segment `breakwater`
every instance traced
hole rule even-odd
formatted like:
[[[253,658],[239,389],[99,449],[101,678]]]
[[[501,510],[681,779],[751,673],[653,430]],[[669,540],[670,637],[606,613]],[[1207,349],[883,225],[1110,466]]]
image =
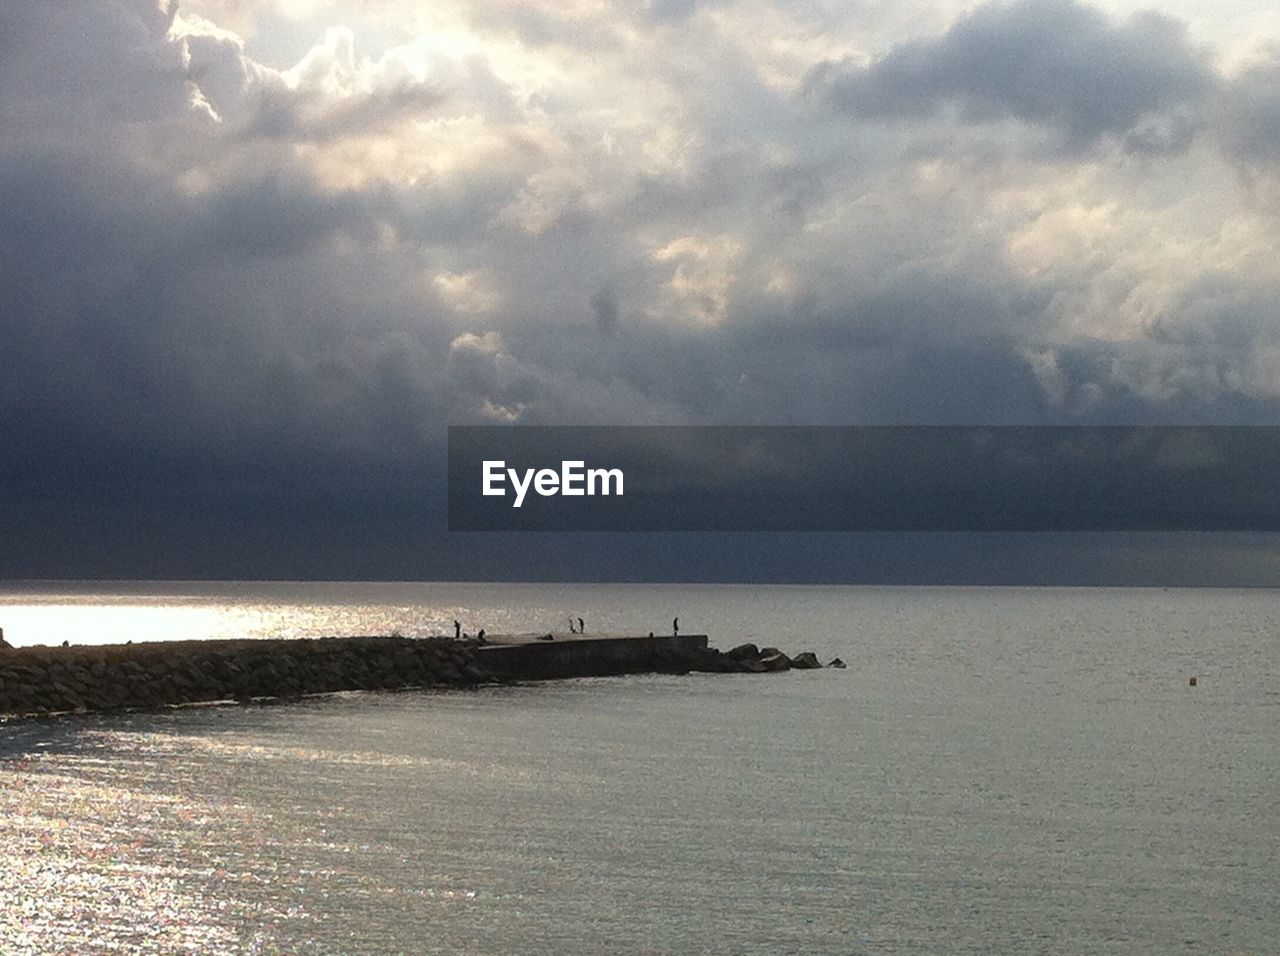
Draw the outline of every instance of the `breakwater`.
[[[299,697],[339,691],[475,685],[495,679],[476,666],[474,644],[443,639],[412,639],[396,637],[351,637],[304,640],[255,640],[156,642],[124,645],[20,648],[0,651],[0,713],[17,715],[144,708],[203,702]]]
[[[697,671],[720,673],[760,672],[821,666],[811,653],[790,658],[775,649],[746,644],[723,653],[709,647],[706,635],[656,637],[605,637],[586,639],[495,638],[491,643],[441,638],[370,637],[156,642],[120,645],[0,648],[0,715],[13,716],[154,708],[199,703],[294,698],[343,691],[472,686],[487,683],[649,672],[682,673]]]

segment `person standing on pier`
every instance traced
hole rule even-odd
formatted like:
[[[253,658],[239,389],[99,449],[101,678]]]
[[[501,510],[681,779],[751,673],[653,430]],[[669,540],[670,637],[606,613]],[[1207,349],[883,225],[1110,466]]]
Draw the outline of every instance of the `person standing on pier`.
[[[673,636],[678,636],[678,617],[673,619]]]
[[[585,628],[584,621],[582,617],[577,617],[578,629],[578,634],[585,634]]]
[[[573,617],[571,615],[568,619],[569,623],[570,633],[575,634],[577,633],[575,628],[574,621]]]
[[[455,640],[461,639],[461,625],[459,621],[455,619],[454,623],[455,631]]]

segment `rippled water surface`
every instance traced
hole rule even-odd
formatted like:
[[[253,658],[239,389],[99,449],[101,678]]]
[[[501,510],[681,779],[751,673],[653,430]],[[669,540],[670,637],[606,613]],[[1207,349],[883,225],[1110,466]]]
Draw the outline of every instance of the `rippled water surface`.
[[[446,631],[455,617],[491,631],[555,629],[570,612],[598,630],[657,631],[679,613],[683,631],[706,631],[722,647],[744,638],[844,657],[850,669],[790,674],[596,679],[465,692],[342,695],[285,706],[222,707],[0,725],[0,952],[658,953],[965,952],[1274,952],[1280,936],[1280,743],[1280,594],[1264,591],[1049,590],[437,585],[163,585],[12,588],[0,594],[0,625],[15,644],[192,637]]]

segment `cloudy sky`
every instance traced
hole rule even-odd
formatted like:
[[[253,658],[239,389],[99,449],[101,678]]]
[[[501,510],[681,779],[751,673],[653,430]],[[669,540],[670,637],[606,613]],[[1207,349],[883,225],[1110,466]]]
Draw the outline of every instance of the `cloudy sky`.
[[[702,538],[673,570],[666,541],[633,540],[631,565],[602,540],[483,541],[440,533],[446,424],[1280,423],[1280,11],[1260,0],[934,2],[501,0],[427,3],[388,0],[47,0],[0,6],[0,567],[5,576],[615,576],[748,575],[771,554],[786,565],[763,576],[813,577],[794,563],[819,552],[828,578],[878,564],[871,543],[771,540],[753,549]],[[1222,539],[1196,560],[1256,582],[1276,573],[1269,539]],[[971,548],[888,544],[905,568],[924,553],[967,567]],[[1129,541],[1103,550],[1165,555],[1169,547]],[[1025,567],[989,547],[991,567]]]

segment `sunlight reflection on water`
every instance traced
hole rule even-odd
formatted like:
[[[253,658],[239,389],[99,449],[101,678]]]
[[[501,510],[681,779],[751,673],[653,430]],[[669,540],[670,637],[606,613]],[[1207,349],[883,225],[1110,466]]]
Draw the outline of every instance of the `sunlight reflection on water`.
[[[247,638],[296,638],[399,633],[407,636],[453,634],[453,621],[458,618],[472,634],[483,626],[493,634],[528,628],[562,629],[568,610],[536,606],[514,608],[485,600],[494,590],[474,586],[338,584],[253,585],[193,582],[120,585],[116,594],[111,584],[0,586],[0,627],[14,646],[57,643],[100,644],[151,641]],[[481,602],[458,601],[471,588]]]

